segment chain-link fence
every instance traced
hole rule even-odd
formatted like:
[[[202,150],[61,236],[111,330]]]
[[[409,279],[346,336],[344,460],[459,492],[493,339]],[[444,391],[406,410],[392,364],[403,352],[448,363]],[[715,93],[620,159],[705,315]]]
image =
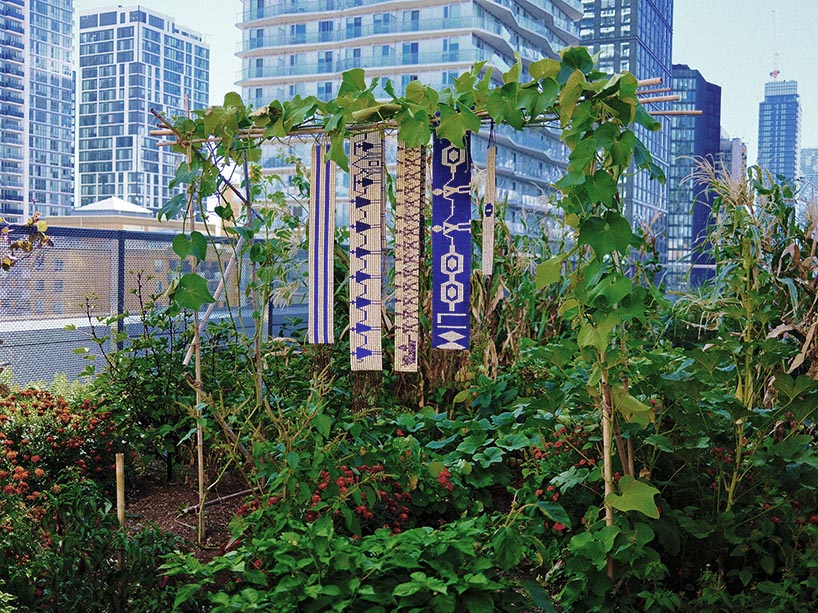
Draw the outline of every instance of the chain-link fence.
[[[8,364],[15,384],[24,386],[34,381],[51,381],[56,373],[63,373],[73,380],[86,366],[89,360],[81,354],[83,347],[102,364],[100,347],[92,341],[92,331],[99,337],[122,332],[131,337],[143,331],[138,315],[147,301],[163,293],[182,268],[189,272],[189,263],[181,261],[172,249],[173,234],[72,228],[49,227],[48,233],[55,246],[36,251],[9,271],[0,273],[0,362]],[[227,281],[210,319],[217,321],[231,315],[249,336],[253,333],[252,307],[244,294],[250,275],[249,262],[244,261]],[[227,241],[213,245],[197,272],[206,279],[211,293],[215,293],[222,278],[222,271],[234,251]],[[291,318],[305,317],[306,308],[299,305],[276,311],[268,304],[267,333],[277,335],[285,331]],[[112,331],[103,321],[118,314],[130,314],[112,323]],[[106,352],[115,349],[109,340],[102,347]]]

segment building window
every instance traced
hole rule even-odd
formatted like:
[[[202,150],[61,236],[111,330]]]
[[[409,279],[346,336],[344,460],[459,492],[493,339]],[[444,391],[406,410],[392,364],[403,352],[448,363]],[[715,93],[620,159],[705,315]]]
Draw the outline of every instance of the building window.
[[[62,293],[64,290],[64,281],[60,279],[54,281],[53,290],[56,293]]]
[[[395,21],[394,15],[387,13],[375,14],[373,18],[374,30],[375,34],[387,33],[391,32]]]
[[[64,268],[64,260],[60,259],[55,259],[54,262],[54,270],[57,271],[62,271]]]
[[[404,43],[402,50],[402,64],[417,64],[419,61],[419,57],[418,50],[419,46],[417,42],[410,43]]]
[[[330,20],[323,21],[319,21],[319,40],[323,42],[330,41],[333,39],[334,22]]]

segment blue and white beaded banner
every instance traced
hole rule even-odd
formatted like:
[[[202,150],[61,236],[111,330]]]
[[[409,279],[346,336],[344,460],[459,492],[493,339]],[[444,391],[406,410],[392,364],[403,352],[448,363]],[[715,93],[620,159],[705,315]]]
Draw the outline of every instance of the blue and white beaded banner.
[[[334,268],[333,254],[335,238],[335,164],[328,159],[329,146],[322,143],[314,146],[312,150],[312,169],[310,181],[310,207],[308,256],[309,276],[308,301],[308,342],[315,344],[330,344],[334,342],[333,326]]]
[[[423,240],[421,219],[424,203],[426,177],[426,147],[408,147],[399,141],[397,159],[395,229],[395,350],[394,370],[401,372],[417,372],[419,328],[419,281],[420,251]]]
[[[350,139],[350,260],[349,264],[350,276],[349,292],[350,300],[350,343],[351,367],[353,371],[382,369],[382,342],[381,325],[382,291],[381,269],[382,259],[382,231],[384,188],[384,159],[383,134],[379,132],[355,133]]]
[[[432,291],[432,347],[442,349],[465,350],[469,348],[470,332],[469,322],[470,310],[471,232],[471,199],[470,194],[471,172],[470,140],[466,138],[465,148],[459,148],[448,141],[435,136],[433,146],[432,191],[432,264],[433,268]]]
[[[493,269],[495,238],[496,182],[496,147],[490,146],[487,151],[487,158],[485,180],[482,226],[482,256],[481,267],[483,276],[491,276]]]

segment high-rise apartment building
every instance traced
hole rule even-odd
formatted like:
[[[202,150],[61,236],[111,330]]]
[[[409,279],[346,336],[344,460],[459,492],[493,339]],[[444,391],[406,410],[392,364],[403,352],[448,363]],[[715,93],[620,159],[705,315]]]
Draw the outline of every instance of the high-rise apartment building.
[[[798,195],[799,199],[804,205],[798,208],[803,208],[807,205],[818,206],[818,148],[805,148],[801,150],[801,166],[800,179],[798,187]]]
[[[721,173],[737,179],[743,176],[747,171],[747,145],[739,138],[732,138],[723,130],[721,130],[720,144],[719,163],[718,168]]]
[[[258,107],[273,100],[312,95],[325,100],[336,96],[343,71],[358,67],[364,68],[368,77],[390,78],[399,94],[415,78],[436,89],[446,86],[477,62],[486,61],[498,70],[496,78],[513,64],[517,52],[525,65],[546,57],[557,57],[558,50],[578,43],[578,22],[583,11],[580,0],[244,0],[240,26],[242,33],[240,54],[243,67],[239,82],[244,100]],[[496,136],[498,200],[509,199],[508,219],[514,227],[528,211],[542,211],[543,197],[566,168],[567,150],[556,132],[547,130],[519,132],[498,129]],[[487,138],[481,133],[471,140],[474,161],[484,163]],[[267,155],[265,165],[284,175],[285,159]],[[381,87],[375,93],[380,97],[389,98]]]
[[[697,286],[705,279],[712,276],[711,259],[703,248],[711,216],[712,193],[708,192],[706,183],[693,179],[698,163],[705,162],[716,165],[719,161],[720,136],[721,88],[705,80],[699,71],[682,64],[673,64],[672,89],[682,98],[674,105],[674,109],[686,111],[701,110],[702,115],[681,115],[670,117],[666,124],[671,134],[671,157],[667,180],[669,193],[667,223],[667,271],[665,279],[670,289],[677,289],[686,285]]]
[[[73,206],[74,120],[73,0],[52,0],[46,3],[23,0],[0,0],[0,216],[12,221],[21,221],[36,211],[52,216],[69,212]]]
[[[581,42],[594,53],[600,53],[599,69],[609,73],[629,71],[639,79],[661,78],[664,86],[669,87],[672,82],[672,30],[673,0],[583,0],[584,15],[580,27]],[[649,178],[647,173],[639,172],[628,179],[623,190],[627,216],[634,225],[648,224],[659,237],[661,250],[668,199],[667,186]],[[670,131],[665,124],[659,132],[650,132],[637,125],[635,132],[651,153],[655,162],[667,175],[669,169]]]
[[[154,210],[161,208],[172,195],[168,187],[181,158],[167,147],[158,147],[161,138],[149,135],[157,122],[150,109],[155,109],[168,118],[183,116],[190,110],[205,108],[209,100],[209,77],[210,51],[201,34],[179,25],[173,18],[138,6],[125,7],[121,6],[82,12],[80,16],[79,80],[80,86],[78,144],[80,195],[79,204],[83,206],[110,197],[117,197]]]
[[[800,166],[801,107],[796,80],[774,80],[765,84],[765,98],[759,105],[758,152],[758,165],[776,176],[780,175],[793,182],[799,176]]]

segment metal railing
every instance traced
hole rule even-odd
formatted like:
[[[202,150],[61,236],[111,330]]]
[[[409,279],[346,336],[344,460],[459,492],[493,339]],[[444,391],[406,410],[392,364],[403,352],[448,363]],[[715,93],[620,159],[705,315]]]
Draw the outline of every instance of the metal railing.
[[[92,355],[99,366],[103,365],[102,351],[91,338],[92,325],[100,337],[123,333],[129,338],[141,334],[143,330],[139,315],[144,300],[160,295],[180,272],[189,271],[189,266],[172,251],[173,233],[124,231],[50,227],[48,233],[55,245],[38,251],[6,272],[0,272],[0,362],[9,363],[14,383],[23,386],[35,381],[50,382],[58,372],[75,379],[89,362],[83,355]],[[254,329],[253,310],[244,295],[249,277],[249,261],[245,260],[227,284],[228,290],[217,302],[211,322],[231,317],[240,322],[246,333],[252,334]],[[198,268],[213,293],[222,277],[221,272],[233,250],[226,241],[209,248],[207,258]],[[266,334],[276,334],[287,330],[287,320],[292,316],[305,317],[306,308],[276,309],[268,305]],[[104,351],[114,351],[118,346],[110,340],[103,344]],[[104,320],[123,314],[109,327]]]

